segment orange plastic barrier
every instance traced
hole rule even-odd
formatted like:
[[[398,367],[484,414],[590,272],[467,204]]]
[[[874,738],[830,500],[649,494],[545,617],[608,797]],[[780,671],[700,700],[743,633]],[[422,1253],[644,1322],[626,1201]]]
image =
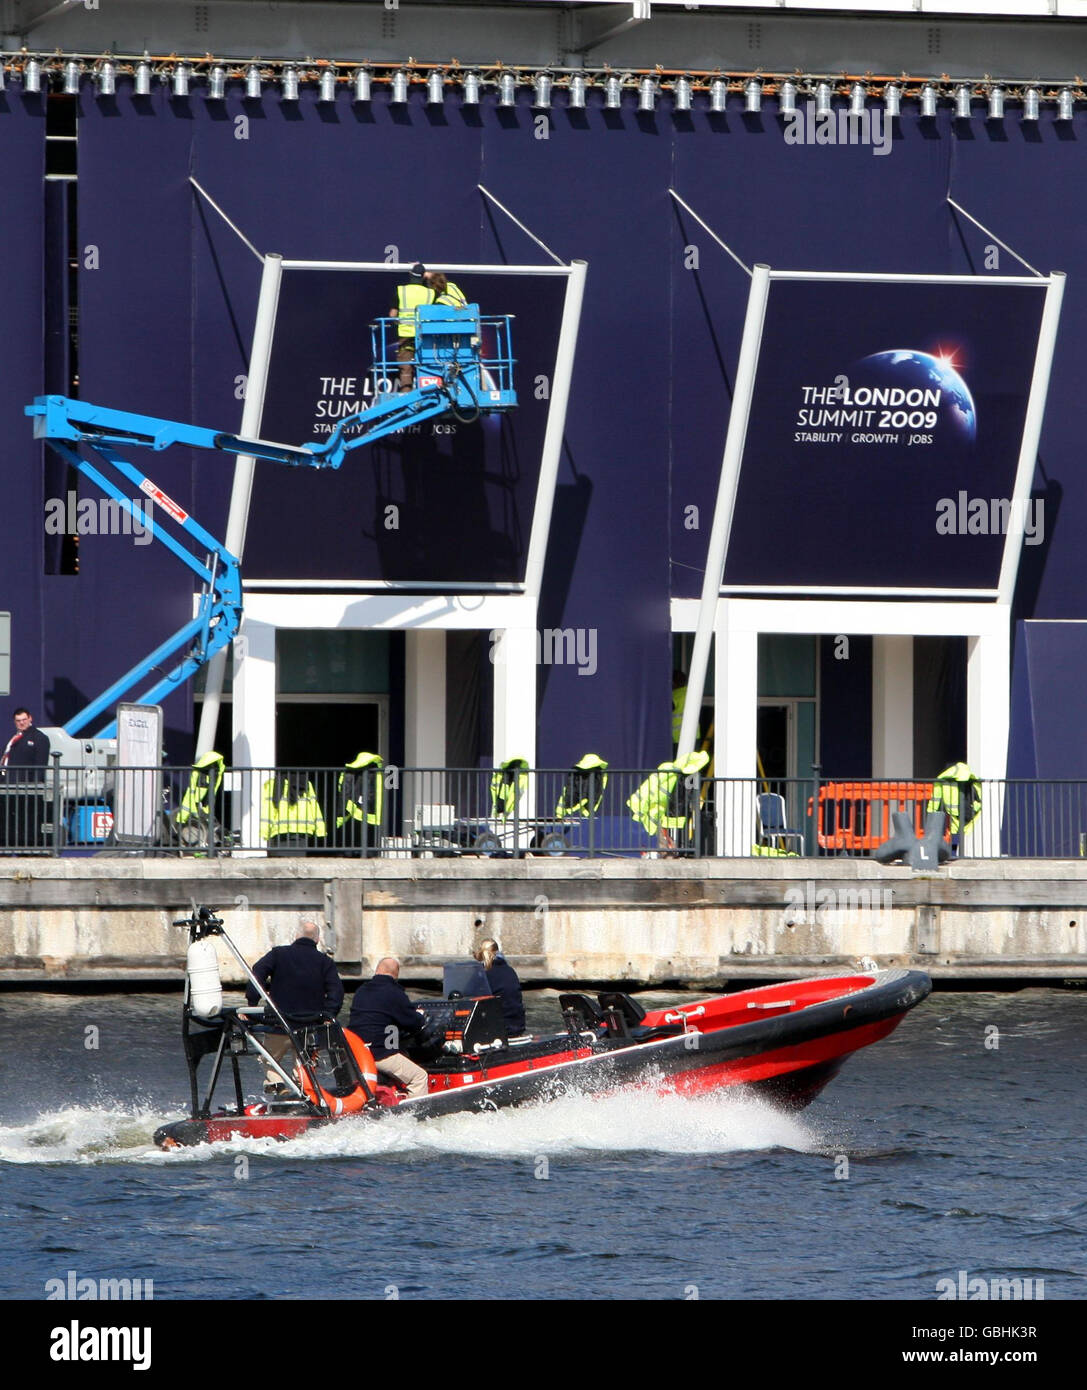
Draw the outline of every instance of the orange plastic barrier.
[[[820,848],[871,851],[890,838],[892,831],[891,812],[906,811],[912,815],[916,832],[920,837],[927,805],[933,794],[933,783],[917,781],[871,781],[826,782],[820,787],[817,832]],[[809,797],[809,816],[813,810]]]

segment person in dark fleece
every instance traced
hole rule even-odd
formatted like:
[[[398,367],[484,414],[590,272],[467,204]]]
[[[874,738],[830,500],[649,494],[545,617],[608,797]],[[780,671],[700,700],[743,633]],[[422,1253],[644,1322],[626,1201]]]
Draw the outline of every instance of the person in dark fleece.
[[[0,817],[0,842],[13,849],[34,848],[39,844],[42,813],[42,791],[50,755],[50,742],[48,736],[34,726],[32,715],[26,707],[20,707],[14,711],[15,732],[0,755],[0,784],[7,788]]]
[[[499,942],[489,938],[484,940],[474,954],[475,959],[483,964],[491,990],[501,1001],[508,1037],[522,1036],[526,1031],[526,1021],[521,988],[518,975],[502,956]]]
[[[253,975],[268,992],[288,1024],[307,1022],[322,1014],[334,1018],[341,1008],[344,997],[344,987],[333,960],[317,949],[321,930],[312,920],[303,920],[300,925],[300,935],[291,945],[274,947],[253,966]],[[265,1034],[264,1046],[279,1064],[293,1051],[289,1039],[282,1033]],[[265,1089],[272,1092],[284,1086],[278,1074],[269,1067],[265,1080]],[[248,984],[246,990],[247,1003],[255,1006],[260,1000],[254,985]]]
[[[399,980],[400,962],[392,956],[379,961],[372,978],[359,986],[354,996],[348,1027],[370,1047],[379,1075],[383,1074],[406,1087],[409,1099],[428,1095],[428,1073],[399,1050],[421,1033],[423,1025],[422,1013],[411,1004]]]

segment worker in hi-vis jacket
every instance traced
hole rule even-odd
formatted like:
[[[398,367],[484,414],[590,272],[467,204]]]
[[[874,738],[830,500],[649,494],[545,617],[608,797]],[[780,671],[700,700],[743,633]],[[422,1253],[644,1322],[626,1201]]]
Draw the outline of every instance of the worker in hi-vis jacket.
[[[397,287],[397,306],[389,310],[389,316],[397,320],[399,375],[399,392],[405,392],[412,389],[414,377],[413,370],[416,347],[416,310],[423,305],[434,303],[434,292],[426,280],[426,267],[420,263],[415,263],[411,269],[408,282]]]

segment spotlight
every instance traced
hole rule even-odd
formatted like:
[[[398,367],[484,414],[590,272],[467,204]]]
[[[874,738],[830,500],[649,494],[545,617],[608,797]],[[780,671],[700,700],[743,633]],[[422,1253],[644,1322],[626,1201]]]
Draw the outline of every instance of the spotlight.
[[[815,95],[816,115],[820,116],[830,114],[832,107],[832,92],[830,86],[827,82],[819,82],[816,87]]]
[[[1024,90],[1022,99],[1023,104],[1022,121],[1036,122],[1039,117],[1039,94],[1037,88],[1029,87]]]
[[[408,76],[402,69],[394,73],[390,100],[391,104],[405,104],[408,99]]]
[[[988,120],[1000,120],[1004,118],[1005,96],[1004,87],[994,86],[989,89],[988,104]]]
[[[172,93],[175,98],[188,96],[191,70],[187,64],[180,64],[173,70],[172,79]]]
[[[151,82],[151,68],[146,58],[138,64],[135,71],[135,78],[134,95],[139,96],[150,96]]]
[[[618,76],[609,75],[605,84],[605,108],[614,110],[621,108],[621,82]]]
[[[655,81],[649,77],[643,77],[639,82],[638,111],[651,114],[655,109],[657,94],[657,87]]]
[[[79,95],[81,70],[78,62],[71,60],[64,65],[64,93],[68,95]]]
[[[533,105],[535,109],[548,109],[551,105],[552,79],[548,73],[539,73],[534,80],[534,92]]]
[[[444,101],[444,74],[439,70],[433,70],[428,76],[426,82],[426,101],[428,105],[442,105]]]
[[[5,74],[3,64],[0,62],[0,91],[5,90]]]
[[[292,66],[285,69],[281,79],[281,100],[285,102],[297,102],[299,98],[299,77],[296,69]]]
[[[727,105],[727,82],[719,77],[712,80],[710,86],[710,110],[715,113],[725,113]]]
[[[105,60],[99,65],[96,76],[98,96],[113,96],[115,92],[115,79],[116,73],[115,64],[109,60]]]
[[[925,118],[935,118],[937,107],[937,93],[935,88],[931,83],[927,83],[922,86],[920,93],[921,116]]]
[[[852,85],[850,92],[850,115],[856,117],[864,116],[866,110],[867,88],[865,83],[857,82]]]
[[[786,79],[779,88],[779,114],[796,114],[796,109],[797,86],[793,81]]]
[[[355,74],[353,79],[354,97],[354,102],[369,102],[371,98],[371,74],[366,68],[360,68]]]
[[[1056,119],[1060,121],[1072,121],[1074,112],[1074,97],[1071,88],[1062,88],[1058,96],[1057,111]]]
[[[675,81],[673,90],[674,100],[674,110],[681,112],[690,112],[692,102],[692,90],[690,78],[681,75]]]
[[[955,91],[956,119],[969,119],[971,114],[971,88],[965,84],[960,84]]]
[[[245,96],[250,99],[260,99],[262,88],[260,72],[256,64],[250,64],[246,70],[245,87]]]
[[[569,85],[569,108],[581,110],[586,107],[586,78],[580,74],[576,74],[571,77]]]
[[[761,109],[762,83],[757,79],[750,79],[745,85],[745,113],[752,114],[758,113]]]
[[[883,99],[886,117],[891,118],[896,118],[900,115],[901,97],[901,89],[896,83],[891,83],[884,87]]]
[[[516,106],[516,77],[511,73],[503,73],[499,80],[499,107],[510,108]]]
[[[23,73],[23,83],[24,91],[28,93],[38,93],[41,89],[41,63],[36,59],[31,58],[24,64]]]
[[[328,104],[335,103],[336,97],[337,78],[335,68],[327,67],[322,71],[319,82],[318,102]]]
[[[478,106],[480,98],[480,80],[478,74],[470,72],[463,77],[463,104],[467,106]]]
[[[208,77],[208,87],[207,100],[224,100],[226,79],[225,68],[221,65],[214,65],[210,71]],[[176,80],[175,81],[175,94],[177,93]],[[186,92],[187,90],[187,76],[186,78]]]

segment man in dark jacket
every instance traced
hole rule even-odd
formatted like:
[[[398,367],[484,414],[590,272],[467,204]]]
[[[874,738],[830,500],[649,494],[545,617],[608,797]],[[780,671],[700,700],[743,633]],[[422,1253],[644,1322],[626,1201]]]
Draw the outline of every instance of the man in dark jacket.
[[[318,950],[320,931],[316,923],[305,919],[301,924],[299,937],[290,945],[273,948],[253,966],[253,975],[267,991],[288,1023],[312,1021],[318,1014],[333,1017],[340,1011],[344,997],[344,987],[332,959]],[[270,1054],[280,1063],[293,1052],[289,1039],[282,1033],[265,1034],[264,1044]],[[265,1084],[267,1090],[282,1086],[281,1078],[269,1068]],[[256,990],[250,983],[245,991],[248,1003],[253,1006],[260,1000]]]
[[[410,1002],[399,980],[400,963],[396,958],[388,957],[379,961],[373,977],[358,988],[354,996],[348,1027],[371,1048],[379,1074],[384,1074],[405,1085],[410,1099],[428,1094],[428,1073],[400,1051],[401,1044],[409,1044],[422,1028],[422,1014]]]
[[[42,806],[41,794],[50,755],[50,743],[46,734],[34,727],[30,711],[21,707],[14,712],[15,732],[0,757],[0,781],[8,789],[4,795],[2,831],[4,843],[12,848],[29,848],[39,843]]]

